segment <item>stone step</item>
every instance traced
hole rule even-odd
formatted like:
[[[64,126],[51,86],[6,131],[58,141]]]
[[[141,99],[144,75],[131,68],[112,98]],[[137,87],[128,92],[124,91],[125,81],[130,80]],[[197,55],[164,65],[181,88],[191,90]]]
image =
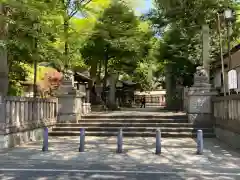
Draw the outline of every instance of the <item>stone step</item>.
[[[94,112],[103,112],[105,109],[103,105],[91,105],[91,111]]]
[[[98,114],[94,114],[86,115],[82,116],[82,119],[165,119],[180,120],[184,120],[188,119],[187,115],[165,115],[167,116],[159,115],[155,115],[147,114],[145,115],[141,114],[137,115],[131,114],[121,114],[106,115],[106,113],[102,114],[100,113]]]
[[[121,127],[107,127],[109,126],[103,127],[88,127],[81,126],[77,127],[55,127],[51,130],[54,131],[74,131],[79,132],[80,130],[80,128],[85,128],[86,131],[93,132],[105,132],[103,131],[110,132],[118,132]],[[161,132],[189,132],[187,133],[196,132],[197,130],[197,129],[186,127],[175,127],[177,128],[169,127],[163,127],[159,129],[161,129]],[[123,132],[155,132],[157,128],[155,127],[124,127],[122,128]],[[214,132],[212,128],[202,128],[203,132],[213,133]]]
[[[56,127],[107,127],[105,126],[110,127],[193,127],[193,124],[189,123],[153,123],[144,122],[140,123],[138,121],[130,123],[126,122],[122,123],[114,121],[115,122],[93,122],[91,123],[79,121],[81,123],[58,123],[57,122]]]
[[[186,119],[146,119],[148,118],[144,119],[136,118],[137,119],[121,118],[116,119],[100,118],[97,118],[93,119],[82,119],[77,122],[80,123],[99,123],[97,122],[106,123],[117,123],[115,122],[122,123],[130,123],[128,124],[137,123],[188,123],[188,120]]]
[[[161,135],[163,138],[165,137],[169,137],[186,138],[194,138],[196,137],[196,133],[188,132],[162,132]],[[123,136],[126,137],[155,137],[157,133],[153,132],[123,132]],[[87,131],[85,133],[86,136],[101,136],[105,137],[116,136],[118,132],[110,132],[102,131],[98,132],[94,131],[95,132]],[[75,131],[51,131],[53,132],[49,132],[49,136],[79,136],[79,132]],[[203,133],[203,137],[206,138],[214,138],[216,134],[212,133]]]

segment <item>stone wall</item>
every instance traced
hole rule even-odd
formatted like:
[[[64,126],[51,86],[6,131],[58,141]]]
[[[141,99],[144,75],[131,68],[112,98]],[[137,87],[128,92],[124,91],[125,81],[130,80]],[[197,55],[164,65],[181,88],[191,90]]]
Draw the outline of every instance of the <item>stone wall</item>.
[[[219,97],[215,97],[213,100],[214,115],[215,125],[215,131],[217,138],[218,138],[223,141],[236,148],[240,148],[240,96],[238,95],[229,95],[231,96]]]
[[[0,122],[1,126],[0,131],[0,148],[7,148],[12,147],[31,141],[42,140],[43,127],[51,127],[55,125],[57,120],[57,112],[58,100],[56,99],[29,98],[29,97],[7,97],[1,101],[0,108],[1,117]]]

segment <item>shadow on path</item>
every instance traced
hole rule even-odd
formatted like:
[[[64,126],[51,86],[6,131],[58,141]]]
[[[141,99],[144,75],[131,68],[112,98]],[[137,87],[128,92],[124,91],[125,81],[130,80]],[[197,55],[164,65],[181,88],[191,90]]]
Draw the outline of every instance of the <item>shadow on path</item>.
[[[157,180],[161,179],[172,180],[197,179],[202,180],[209,179],[227,180],[240,179],[240,155],[236,152],[219,143],[214,139],[206,139],[204,155],[200,156],[196,155],[196,145],[193,139],[163,139],[162,144],[162,154],[159,156],[154,154],[155,148],[155,138],[124,138],[124,154],[116,154],[116,138],[108,138],[86,137],[86,148],[84,153],[78,153],[79,142],[78,138],[68,137],[70,138],[52,138],[49,143],[49,152],[41,152],[41,143],[32,143],[12,150],[4,153],[0,153],[0,179],[21,180],[30,179],[40,180],[59,179],[82,179],[86,180],[99,179],[108,179],[153,180]]]

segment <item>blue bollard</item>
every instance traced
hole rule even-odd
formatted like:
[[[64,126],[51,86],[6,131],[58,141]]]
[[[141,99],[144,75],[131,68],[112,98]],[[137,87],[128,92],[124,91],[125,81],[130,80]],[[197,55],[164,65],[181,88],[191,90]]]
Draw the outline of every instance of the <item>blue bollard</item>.
[[[123,151],[123,146],[122,148],[123,144],[123,136],[122,129],[120,129],[117,137],[117,153],[122,153]]]
[[[85,130],[86,129],[82,128],[80,130],[80,141],[79,152],[84,152],[85,140]]]
[[[42,151],[48,151],[48,128],[46,127],[44,128],[43,137],[43,144]]]
[[[197,133],[197,154],[199,155],[203,154],[203,134],[202,130],[198,130]]]
[[[156,135],[156,150],[155,154],[158,154],[156,155],[161,154],[161,131],[158,129],[157,128]]]

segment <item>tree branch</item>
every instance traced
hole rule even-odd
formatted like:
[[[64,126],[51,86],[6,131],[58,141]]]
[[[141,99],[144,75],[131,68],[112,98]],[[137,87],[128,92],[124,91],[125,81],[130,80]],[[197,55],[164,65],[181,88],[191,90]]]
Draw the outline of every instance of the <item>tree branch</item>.
[[[75,5],[78,7],[75,7],[73,11],[71,12],[69,16],[70,18],[77,14],[78,10],[79,12],[80,7],[84,7],[89,4],[92,0],[79,0],[81,1],[77,4],[79,5]],[[87,1],[86,2],[86,3],[83,2]]]

